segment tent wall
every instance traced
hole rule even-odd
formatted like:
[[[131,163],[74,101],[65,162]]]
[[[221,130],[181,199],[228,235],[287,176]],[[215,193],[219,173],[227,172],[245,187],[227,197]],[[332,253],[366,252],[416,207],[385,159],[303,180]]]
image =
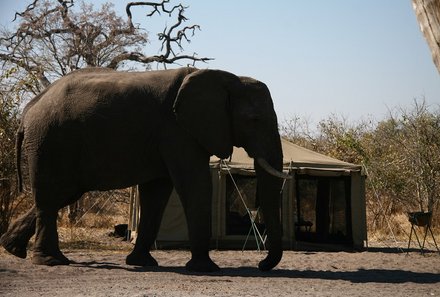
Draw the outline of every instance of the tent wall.
[[[157,241],[180,242],[189,240],[188,234],[187,223],[186,219],[180,199],[174,189],[167,204],[165,209],[163,217],[157,238]]]
[[[213,188],[212,203],[212,237],[215,241],[215,247],[218,248],[218,241],[221,236],[224,232],[225,225],[221,223],[225,221],[225,216],[222,210],[224,207],[224,201],[223,197],[225,196],[225,180],[222,176],[221,172],[216,168],[212,168],[211,171]]]
[[[353,172],[351,178],[351,210],[353,245],[356,248],[362,248],[364,245],[364,243],[367,239],[366,206],[365,193],[365,176],[362,175],[361,172]]]
[[[175,190],[173,190],[164,213],[156,242],[157,247],[166,248],[184,246],[189,246],[189,239],[186,219],[182,205],[179,197]],[[224,182],[217,168],[212,168],[211,171],[213,191],[212,192],[212,216],[211,221],[212,237],[216,242],[218,237],[219,238],[223,231],[224,227],[221,222],[224,222],[224,212],[222,213],[222,208],[221,204],[224,200],[220,198],[224,196]]]
[[[366,218],[365,195],[365,178],[360,171],[332,170],[334,171],[306,168],[295,168],[292,175],[294,178],[291,187],[293,191],[293,203],[290,215],[294,221],[293,225],[301,223],[301,225],[296,226],[293,235],[294,239],[304,242],[323,244],[325,243],[346,245],[349,244],[356,248],[363,247],[366,239]],[[345,199],[345,220],[341,215],[341,204]],[[293,189],[301,181],[304,188]],[[334,190],[343,191],[345,184],[346,191],[339,194]],[[298,223],[300,217],[304,220]],[[344,200],[340,200],[342,197],[338,195],[343,195]],[[293,226],[289,221],[288,227]],[[300,209],[297,208],[299,202]],[[296,234],[300,237],[295,238]],[[320,188],[324,186],[329,188]],[[328,215],[327,219],[324,217]]]
[[[224,170],[213,170],[211,173],[217,177],[218,192],[213,194],[213,236],[215,243],[215,248],[243,248],[247,235],[227,235],[227,217],[226,206],[227,202],[226,183],[230,173]],[[293,195],[294,191],[294,182],[291,180],[287,180],[283,188],[283,195],[280,199],[282,204],[281,209],[281,214],[283,229],[283,242],[286,249],[294,249],[294,218],[291,213],[292,208],[295,204]],[[232,170],[232,174],[235,176],[239,175],[244,176],[255,176],[255,172],[251,174],[248,170],[244,171],[236,170]],[[250,248],[256,247],[255,239],[252,232],[245,247]]]
[[[354,247],[362,247],[367,238],[366,224],[365,177],[362,173],[360,166],[340,161],[305,149],[287,142],[283,140],[284,157],[293,158],[298,161],[285,161],[284,172],[290,172],[293,178],[285,181],[282,198],[281,214],[283,230],[283,245],[285,249],[297,249],[296,235],[299,210],[297,206],[297,179],[306,175],[318,179],[323,178],[335,179],[339,178],[350,181],[349,193],[344,194],[349,197],[349,216],[348,231]],[[222,164],[220,160],[211,160],[211,170],[213,190],[212,199],[212,237],[211,248],[242,248],[247,235],[227,235],[227,228],[226,197],[228,173],[228,168],[233,175],[246,176],[255,176],[252,159],[248,158],[244,150],[234,148],[232,162],[227,162],[228,165]],[[164,214],[157,240],[157,247],[165,247],[188,246],[188,232],[182,206],[177,194],[173,191]],[[139,207],[137,191],[132,191],[129,228],[132,231],[136,231],[139,217]],[[246,248],[256,247],[255,240],[251,233],[250,241]]]
[[[295,186],[295,182],[294,178],[289,180],[285,180],[283,191],[282,201],[281,208],[281,214],[283,229],[283,236],[284,248],[289,250],[295,249],[295,227],[296,213]]]
[[[134,186],[130,188],[130,197],[129,212],[129,216],[128,229],[131,233],[131,236],[134,237],[136,233],[139,221],[139,211],[140,205],[139,207],[138,190],[138,186]]]
[[[212,171],[213,182],[212,211],[212,240],[211,247],[219,249],[232,248],[242,248],[246,239],[245,235],[227,235],[226,184],[229,175],[214,168]],[[157,242],[159,247],[188,246],[188,239],[186,221],[183,213],[183,209],[177,195],[173,192],[164,215]],[[350,189],[350,204],[351,232],[350,236],[352,239],[354,247],[362,247],[366,238],[365,193],[364,184],[364,177],[358,172],[353,172],[349,179],[351,184]],[[296,229],[295,224],[297,221],[296,178],[286,181],[284,188],[282,199],[281,215],[283,228],[283,245],[285,249],[296,249],[296,243],[295,233]],[[256,244],[252,233],[246,248],[255,248]],[[335,178],[336,173],[333,172],[330,177]],[[292,174],[294,177],[305,176],[303,175]],[[313,178],[323,178],[321,174]]]
[[[241,249],[246,239],[246,235],[228,235],[226,223],[227,222],[226,203],[226,181],[228,177],[228,173],[217,168],[211,170],[213,185],[212,208],[212,240],[211,247],[218,249],[237,248]],[[295,234],[296,228],[295,224],[298,220],[296,182],[298,177],[307,176],[314,178],[332,177],[336,179],[339,174],[342,178],[346,178],[346,173],[343,174],[335,172],[326,171],[326,173],[314,171],[294,170],[292,173],[293,179],[287,180],[284,186],[282,199],[281,214],[283,229],[283,243],[284,249],[297,249]],[[165,211],[158,236],[157,241],[157,246],[161,248],[182,247],[189,247],[186,220],[180,200],[175,191],[173,191]],[[349,179],[351,184],[350,193],[351,235],[353,243],[353,247],[358,248],[363,247],[366,236],[365,187],[365,177],[359,172],[352,172]],[[255,248],[256,244],[252,233],[246,248]],[[132,214],[132,218],[136,218],[139,216]],[[312,173],[320,173],[316,175],[309,175]]]
[[[216,176],[217,193],[213,192],[213,240],[212,247],[217,249],[234,248],[242,248],[246,239],[246,235],[228,235],[227,230],[227,181],[230,177],[228,171],[217,168],[213,168],[211,172],[213,176]],[[231,172],[234,176],[238,175],[249,176],[255,176],[255,174],[250,174],[250,171],[231,170]],[[250,238],[248,247],[256,247],[254,238]]]

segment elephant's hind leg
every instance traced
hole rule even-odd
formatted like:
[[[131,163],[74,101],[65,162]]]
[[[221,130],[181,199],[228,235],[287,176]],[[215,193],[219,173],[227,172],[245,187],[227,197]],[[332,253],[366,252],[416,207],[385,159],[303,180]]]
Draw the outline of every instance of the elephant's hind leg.
[[[160,226],[163,214],[173,188],[173,185],[170,179],[166,178],[162,178],[140,185],[139,186],[139,190],[141,214],[138,228],[138,232],[135,246],[132,252],[126,257],[126,264],[137,266],[158,266],[157,262],[151,255],[149,251],[157,236]]]
[[[59,248],[59,243],[58,239],[57,226],[56,222],[58,209],[54,210],[45,210],[37,209],[36,222],[36,233],[35,244],[32,261],[34,264],[41,265],[55,266],[56,265],[69,265],[70,261],[63,255]]]
[[[51,266],[60,265],[69,265],[70,263],[69,259],[63,255],[59,247],[59,241],[57,229],[57,218],[59,209],[75,201],[81,197],[81,194],[68,194],[64,193],[57,195],[50,190],[43,191],[37,189],[34,193],[36,206],[36,230],[35,242],[32,261],[34,264]],[[54,197],[69,197],[66,199],[62,200],[57,203],[58,200],[54,199]]]
[[[22,258],[26,258],[27,254],[27,246],[30,239],[35,233],[36,221],[36,210],[33,206],[28,212],[14,222],[9,228],[6,233],[1,236],[0,240],[0,244],[10,253],[18,257]]]

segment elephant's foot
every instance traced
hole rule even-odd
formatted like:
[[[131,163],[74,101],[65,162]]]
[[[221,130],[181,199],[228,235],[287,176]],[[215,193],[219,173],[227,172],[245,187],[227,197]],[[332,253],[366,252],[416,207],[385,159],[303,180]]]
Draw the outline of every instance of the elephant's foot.
[[[32,259],[32,263],[38,265],[56,266],[59,265],[68,265],[70,264],[70,260],[61,253],[61,251],[58,252],[53,255],[47,253],[36,251],[34,251]]]
[[[158,262],[153,258],[149,252],[141,252],[133,251],[133,252],[129,254],[126,258],[126,263],[127,265],[138,266],[143,266],[156,267],[158,266]]]
[[[27,257],[27,243],[24,243],[24,244],[19,241],[15,240],[14,239],[9,233],[5,233],[0,239],[0,245],[4,247],[4,249],[13,255],[23,259]]]
[[[220,270],[219,266],[212,261],[209,257],[205,258],[201,258],[197,259],[193,258],[186,264],[186,270],[190,271],[191,272],[204,272],[202,273],[209,272],[215,272]]]
[[[278,263],[281,261],[282,256],[282,252],[280,253],[270,253],[270,251],[266,258],[259,262],[258,268],[262,271],[269,271],[279,264]]]

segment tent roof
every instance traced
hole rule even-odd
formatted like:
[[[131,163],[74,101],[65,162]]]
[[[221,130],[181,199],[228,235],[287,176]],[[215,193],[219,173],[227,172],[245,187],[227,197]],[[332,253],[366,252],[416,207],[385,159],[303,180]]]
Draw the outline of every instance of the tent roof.
[[[342,161],[307,149],[292,143],[287,140],[282,138],[283,159],[285,168],[293,167],[294,168],[308,168],[334,170],[353,170],[357,171],[361,170],[361,166]],[[228,166],[246,169],[253,169],[253,159],[249,157],[243,148],[234,147],[231,161],[227,160]],[[220,164],[220,159],[213,155],[210,160],[211,165]]]

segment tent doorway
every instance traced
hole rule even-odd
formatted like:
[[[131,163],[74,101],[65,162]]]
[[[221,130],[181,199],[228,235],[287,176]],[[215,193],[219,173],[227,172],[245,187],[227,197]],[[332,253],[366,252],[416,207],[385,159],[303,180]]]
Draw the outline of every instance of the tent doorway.
[[[334,243],[347,244],[352,243],[350,192],[351,194],[350,178],[345,176],[333,177],[298,175],[296,180],[297,200],[297,219],[295,231],[296,240],[323,243]]]
[[[257,180],[256,176],[248,175],[232,174],[232,178],[230,175],[226,175],[226,201],[225,205],[226,209],[225,214],[226,212],[226,235],[242,235],[247,236],[251,227],[251,221],[248,210],[251,214],[255,219],[255,223],[257,227],[262,233],[265,228],[264,221],[260,210],[257,214],[257,211],[259,206],[256,200],[256,190]]]

